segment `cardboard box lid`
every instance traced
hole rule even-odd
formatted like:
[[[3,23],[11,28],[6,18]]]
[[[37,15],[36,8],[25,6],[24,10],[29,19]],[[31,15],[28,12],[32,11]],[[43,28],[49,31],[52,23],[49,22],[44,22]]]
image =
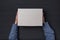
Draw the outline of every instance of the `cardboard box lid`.
[[[38,8],[19,8],[18,11],[18,26],[42,26],[43,25],[42,21],[43,13],[43,9],[42,8],[36,9]]]

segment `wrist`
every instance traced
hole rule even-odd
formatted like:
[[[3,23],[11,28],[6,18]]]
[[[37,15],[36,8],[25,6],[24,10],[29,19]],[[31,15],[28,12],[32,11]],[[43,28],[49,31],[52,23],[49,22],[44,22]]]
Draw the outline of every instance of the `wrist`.
[[[17,25],[17,22],[13,23]]]

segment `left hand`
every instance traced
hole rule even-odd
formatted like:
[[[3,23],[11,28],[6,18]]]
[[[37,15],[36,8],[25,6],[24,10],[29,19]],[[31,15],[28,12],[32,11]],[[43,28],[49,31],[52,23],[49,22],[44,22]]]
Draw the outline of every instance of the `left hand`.
[[[15,19],[15,24],[18,24],[18,14],[17,12]]]

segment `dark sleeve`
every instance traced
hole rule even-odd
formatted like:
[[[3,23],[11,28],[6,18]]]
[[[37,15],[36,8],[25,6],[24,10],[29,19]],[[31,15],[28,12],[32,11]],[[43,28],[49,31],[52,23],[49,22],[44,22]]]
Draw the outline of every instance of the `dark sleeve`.
[[[13,24],[9,35],[9,40],[17,40],[17,32],[18,28],[16,24]]]
[[[48,23],[49,22],[45,22],[44,25],[44,27],[43,28],[46,39],[47,40],[55,40],[54,30],[52,29]]]

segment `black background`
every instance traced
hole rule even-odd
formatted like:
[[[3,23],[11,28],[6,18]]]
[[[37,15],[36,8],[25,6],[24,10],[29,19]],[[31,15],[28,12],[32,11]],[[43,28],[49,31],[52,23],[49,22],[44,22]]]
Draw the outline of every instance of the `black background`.
[[[56,35],[56,40],[60,40],[60,7],[59,2],[60,4],[59,0],[0,0],[0,39],[8,39],[9,32],[12,24],[14,22],[15,14],[16,16],[16,11],[18,7],[23,8],[21,7],[25,8],[29,7],[30,8],[43,8],[47,13],[47,18],[50,25],[54,30]]]

